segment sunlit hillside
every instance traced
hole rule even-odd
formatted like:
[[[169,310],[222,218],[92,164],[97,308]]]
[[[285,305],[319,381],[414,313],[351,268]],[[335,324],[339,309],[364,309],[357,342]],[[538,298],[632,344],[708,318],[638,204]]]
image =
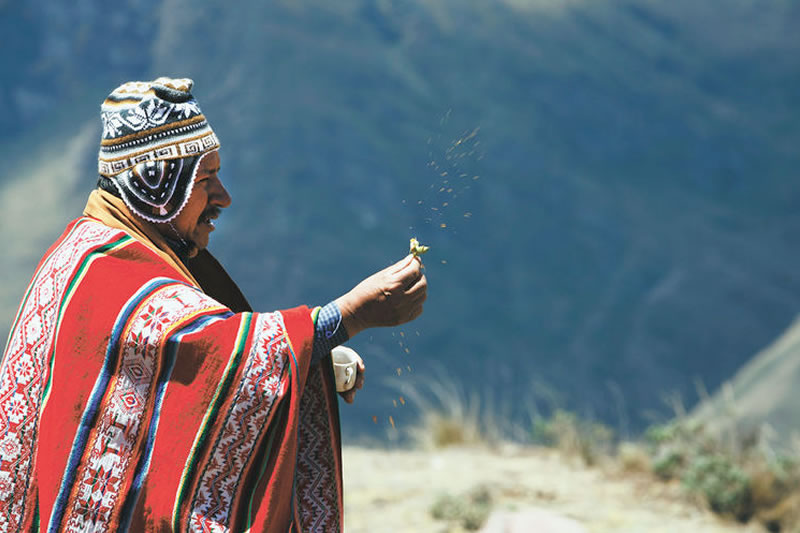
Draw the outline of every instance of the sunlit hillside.
[[[696,409],[695,416],[710,426],[726,431],[734,430],[744,434],[748,432],[763,432],[765,437],[779,450],[797,452],[800,448],[800,399],[797,394],[797,385],[800,381],[800,323],[796,322],[773,343],[757,354],[725,384]]]

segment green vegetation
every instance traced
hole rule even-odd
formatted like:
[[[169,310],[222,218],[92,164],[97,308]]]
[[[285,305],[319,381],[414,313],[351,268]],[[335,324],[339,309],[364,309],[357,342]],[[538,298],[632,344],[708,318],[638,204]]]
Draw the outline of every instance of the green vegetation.
[[[581,419],[572,413],[556,409],[550,418],[536,417],[532,423],[531,437],[532,443],[554,447],[568,457],[580,457],[588,467],[607,459],[623,472],[652,474],[658,482],[679,481],[686,497],[726,518],[743,522],[758,521],[772,532],[800,532],[800,462],[794,453],[777,453],[770,446],[763,431],[741,430],[714,431],[692,419],[684,416],[665,424],[650,426],[639,442],[617,442],[610,428],[596,422]]]
[[[503,416],[487,408],[476,395],[468,399],[453,381],[431,381],[424,390],[417,388],[409,396],[425,414],[418,425],[409,431],[413,444],[436,448],[458,445],[495,447],[500,442],[511,440],[530,446],[544,446],[558,450],[563,456],[580,460],[588,467],[602,466],[625,474],[650,477],[653,483],[678,483],[687,499],[727,519],[742,522],[758,521],[770,532],[800,533],[800,461],[796,452],[777,452],[770,444],[766,431],[737,428],[736,424],[725,425],[725,430],[713,429],[682,412],[668,423],[652,426],[637,440],[621,441],[608,426],[556,407],[549,416],[535,415],[524,440],[499,421]],[[431,516],[469,530],[479,528],[491,508],[491,498],[486,488],[459,495],[444,494],[430,508]]]
[[[587,466],[595,465],[600,457],[609,453],[612,449],[614,435],[612,430],[606,425],[592,421],[582,420],[574,414],[558,409],[551,418],[535,417],[531,434],[533,443],[556,447],[567,455],[580,457]]]
[[[435,519],[448,522],[453,525],[457,525],[468,531],[474,531],[480,529],[486,522],[492,507],[492,500],[490,492],[486,487],[478,486],[467,492],[459,495],[443,494],[435,500],[430,509],[430,513]]]
[[[679,480],[687,495],[703,504],[720,515],[743,522],[754,520],[761,522],[770,531],[800,531],[800,509],[796,506],[800,499],[800,467],[796,458],[790,455],[776,453],[769,445],[763,431],[745,431],[733,429],[714,431],[691,419],[681,418],[666,424],[652,427],[645,433],[645,446],[653,458],[652,471],[661,481]]]

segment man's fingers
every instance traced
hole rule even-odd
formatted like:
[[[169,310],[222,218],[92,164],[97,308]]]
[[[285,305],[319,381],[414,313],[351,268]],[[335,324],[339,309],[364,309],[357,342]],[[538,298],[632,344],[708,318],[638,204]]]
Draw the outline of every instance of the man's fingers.
[[[407,265],[396,273],[397,278],[403,287],[407,287],[413,284],[420,278],[424,276],[422,272],[421,266],[418,260],[412,259]]]
[[[413,255],[409,254],[394,264],[389,267],[388,269],[390,273],[395,274],[401,271],[408,266],[413,263],[416,258]]]
[[[420,293],[425,294],[427,291],[427,279],[423,274],[410,285],[404,292],[407,296],[412,297]]]

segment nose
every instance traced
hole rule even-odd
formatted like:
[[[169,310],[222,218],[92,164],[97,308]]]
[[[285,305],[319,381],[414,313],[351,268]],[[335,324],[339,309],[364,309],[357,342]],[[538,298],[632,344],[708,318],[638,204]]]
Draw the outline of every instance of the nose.
[[[233,200],[219,177],[215,176],[212,180],[212,186],[209,192],[209,201],[214,205],[221,208],[226,208],[230,206]]]

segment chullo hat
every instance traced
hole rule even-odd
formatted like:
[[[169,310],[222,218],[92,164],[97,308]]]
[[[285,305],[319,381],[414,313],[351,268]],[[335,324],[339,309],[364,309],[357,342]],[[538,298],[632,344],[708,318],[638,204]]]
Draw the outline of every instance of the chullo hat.
[[[203,155],[217,149],[219,142],[191,93],[193,81],[189,79],[171,79],[162,77],[150,82],[128,82],[115,89],[105,100],[101,107],[103,130],[98,162],[99,174],[109,178],[115,183],[126,205],[141,217],[152,222],[169,222],[177,215],[189,199],[198,163]]]

